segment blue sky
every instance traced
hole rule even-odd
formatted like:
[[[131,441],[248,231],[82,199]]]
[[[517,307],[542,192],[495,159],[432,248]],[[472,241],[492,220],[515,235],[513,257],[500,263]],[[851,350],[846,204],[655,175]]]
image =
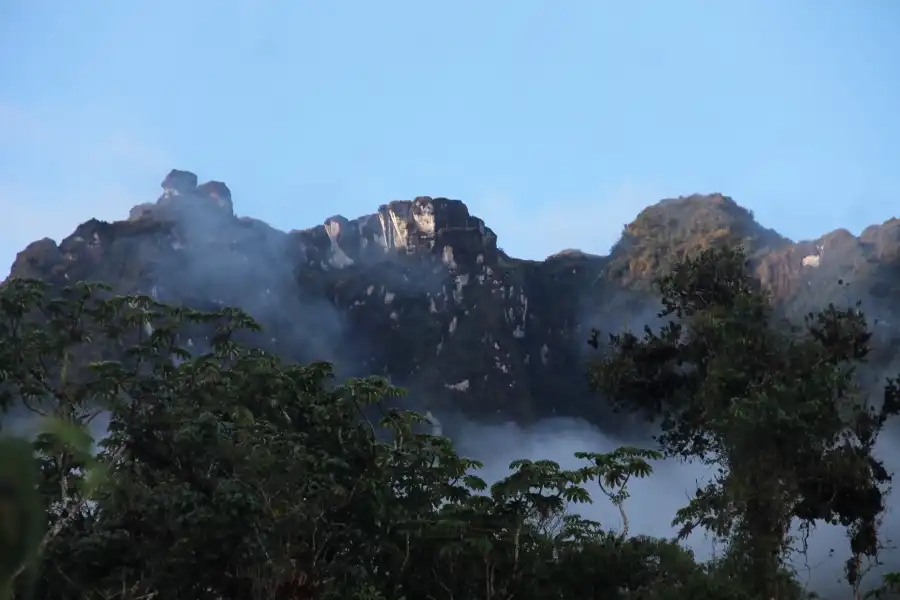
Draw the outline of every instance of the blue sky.
[[[500,245],[513,254],[538,259],[567,246],[603,253],[641,208],[665,196],[720,190],[755,211],[759,220],[793,238],[810,238],[843,225],[855,233],[900,212],[900,3],[895,0],[727,0],[411,1],[211,0],[99,1],[5,0],[0,6],[0,261],[9,264],[25,243],[43,236],[61,238],[87,218],[123,219],[133,204],[156,199],[162,177],[172,167],[194,170],[203,179],[222,179],[232,188],[238,213],[259,217],[283,229],[311,227],[331,215],[359,216],[392,199],[442,195],[463,199],[500,234]]]

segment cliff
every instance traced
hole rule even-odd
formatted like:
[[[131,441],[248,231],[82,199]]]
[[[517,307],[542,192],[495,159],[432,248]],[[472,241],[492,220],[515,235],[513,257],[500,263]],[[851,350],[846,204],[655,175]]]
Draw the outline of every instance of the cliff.
[[[10,274],[44,279],[60,286],[80,280],[105,281],[118,292],[151,294],[161,300],[198,306],[241,305],[266,327],[260,342],[293,360],[332,360],[344,374],[382,373],[410,391],[410,401],[444,414],[459,413],[475,419],[531,421],[549,415],[577,416],[608,425],[609,412],[585,390],[584,366],[589,328],[642,327],[659,308],[651,298],[651,280],[685,253],[718,242],[742,242],[763,282],[786,312],[800,314],[826,300],[849,302],[859,299],[877,320],[880,365],[894,362],[900,290],[900,220],[892,219],[856,237],[841,229],[816,240],[795,243],[758,224],[749,212],[724,195],[697,195],[665,200],[641,212],[607,257],[567,249],[542,261],[518,260],[499,250],[495,233],[459,200],[423,197],[381,205],[375,213],[351,220],[338,215],[311,229],[283,232],[255,219],[234,216],[230,191],[221,181],[198,185],[196,174],[175,170],[166,177],[159,200],[133,208],[129,220],[111,223],[90,219],[59,243],[49,239],[38,240],[19,253]]]

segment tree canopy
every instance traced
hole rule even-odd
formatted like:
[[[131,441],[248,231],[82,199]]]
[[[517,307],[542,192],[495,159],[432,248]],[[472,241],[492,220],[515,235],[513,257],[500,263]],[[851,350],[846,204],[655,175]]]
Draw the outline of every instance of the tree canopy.
[[[450,440],[422,433],[420,415],[391,408],[401,391],[375,376],[338,381],[328,363],[290,364],[271,354],[235,343],[235,332],[259,328],[249,316],[234,308],[205,312],[165,305],[145,296],[116,296],[103,286],[81,283],[60,291],[35,281],[11,279],[0,290],[0,402],[8,415],[33,415],[45,421],[30,443],[9,436],[0,442],[0,599],[249,599],[483,600],[575,599],[670,600],[799,599],[805,595],[784,564],[791,522],[836,521],[850,530],[854,559],[877,554],[877,529],[889,476],[874,455],[876,436],[897,407],[897,382],[889,381],[876,407],[854,385],[854,367],[865,355],[869,336],[862,314],[830,307],[810,317],[804,329],[780,325],[737,251],[713,250],[684,261],[659,282],[665,315],[672,321],[659,332],[614,335],[589,375],[603,399],[623,409],[642,411],[662,423],[658,449],[623,447],[611,453],[578,452],[584,466],[568,471],[550,460],[512,462],[508,476],[490,484],[478,477],[479,463],[459,455]],[[685,529],[702,526],[728,542],[728,554],[706,564],[677,542],[638,535],[628,530],[628,481],[652,475],[652,464],[665,454],[715,463],[720,475],[674,517]],[[580,518],[577,505],[594,501],[592,497],[620,508],[624,529]],[[105,437],[94,441],[87,432],[98,419],[109,419]],[[189,346],[186,331],[206,330],[209,344]]]
[[[900,410],[898,380],[887,380],[879,399],[858,386],[856,373],[869,351],[870,334],[865,317],[858,307],[838,308],[832,305],[807,316],[802,326],[791,325],[778,318],[769,299],[750,274],[746,257],[739,248],[711,248],[678,264],[659,281],[665,324],[658,333],[647,328],[641,337],[629,332],[608,337],[612,351],[590,374],[593,381],[618,409],[640,411],[661,423],[660,446],[670,456],[701,461],[717,467],[717,474],[676,516],[683,538],[699,525],[729,543],[729,560],[750,591],[764,598],[782,597],[780,572],[791,545],[790,528],[798,520],[806,532],[817,522],[840,524],[849,530],[851,558],[847,562],[847,581],[855,587],[859,582],[861,560],[876,557],[880,546],[877,533],[890,476],[873,450],[886,421]],[[591,343],[600,345],[596,333]]]

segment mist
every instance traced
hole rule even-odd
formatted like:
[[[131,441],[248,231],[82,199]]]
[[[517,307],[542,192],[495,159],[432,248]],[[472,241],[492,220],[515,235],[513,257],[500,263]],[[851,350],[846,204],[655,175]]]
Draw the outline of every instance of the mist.
[[[454,441],[460,454],[484,462],[484,467],[477,473],[490,484],[509,474],[509,463],[518,459],[548,459],[559,463],[563,469],[574,469],[586,464],[573,456],[577,452],[610,452],[623,445],[653,449],[655,445],[650,437],[615,437],[579,419],[548,419],[529,427],[508,423],[501,425],[487,425],[470,422],[460,428]],[[687,504],[698,486],[708,482],[713,474],[708,466],[671,459],[652,461],[653,473],[645,479],[632,479],[628,484],[630,495],[624,506],[629,522],[629,536],[644,535],[671,539],[678,533],[671,523],[677,510]],[[827,600],[847,597],[851,589],[844,578],[844,565],[850,554],[848,537],[841,527],[821,524],[811,532],[804,552],[798,526],[793,529],[795,551],[790,561],[801,583]],[[881,573],[900,569],[900,553],[890,539],[900,533],[900,515],[891,509],[890,495],[881,534],[887,547],[878,559],[884,564],[871,570],[864,579],[863,590],[879,585]],[[610,531],[621,531],[623,525],[619,510],[606,498],[595,484],[587,484],[594,503],[571,505],[568,511],[599,522]],[[693,551],[698,561],[705,561],[715,557],[717,549],[715,541],[698,529],[681,544]],[[876,451],[890,472],[900,472],[900,443],[885,431]]]
[[[133,293],[149,294],[166,303],[193,305],[197,308],[239,306],[264,325],[263,333],[252,338],[288,360],[332,362],[339,377],[368,374],[353,349],[390,340],[355,339],[343,314],[306,280],[298,279],[298,270],[308,265],[307,245],[318,242],[302,232],[283,233],[259,221],[243,218],[191,201],[166,204],[166,216],[174,217],[175,225],[158,250],[144,249],[155,257]],[[603,430],[579,419],[547,418],[525,427],[514,423],[484,424],[435,410],[461,454],[484,462],[480,475],[490,483],[508,475],[510,462],[519,459],[550,459],[571,470],[584,464],[573,456],[577,452],[609,452],[623,445],[654,448],[649,429],[634,426],[626,414],[615,426],[605,425]],[[708,467],[671,460],[654,461],[651,477],[629,481],[630,498],[624,503],[630,524],[629,534],[671,538],[677,533],[671,524],[677,510],[687,504],[697,488],[713,476]],[[841,528],[822,525],[812,532],[805,555],[797,554],[791,559],[800,579],[826,599],[846,597],[849,587],[842,582],[844,562],[849,556],[849,544]],[[623,293],[604,300],[602,312],[592,306],[585,288],[583,312],[576,319],[588,329],[596,328],[606,333],[627,329],[639,333],[646,326],[657,327],[661,322],[658,302],[637,302],[633,294]],[[570,509],[615,531],[623,528],[619,511],[597,488],[590,488],[595,503],[575,506]],[[424,284],[433,287],[435,275],[431,266],[422,266],[420,275],[396,277],[389,282],[393,294],[423,295]],[[885,431],[877,450],[891,472],[900,470],[900,445],[892,431]],[[4,430],[32,436],[37,428],[32,414],[18,410],[4,418]],[[683,542],[700,561],[714,557],[716,549],[712,540],[699,530]],[[900,517],[889,509],[883,526],[882,537],[900,536]],[[881,557],[885,564],[879,571],[900,570],[900,552],[888,549]],[[89,426],[96,440],[105,436],[109,417],[101,413]],[[428,404],[421,401],[427,389],[408,397],[412,408],[424,411]],[[573,339],[579,358],[587,359],[585,339]],[[869,574],[866,585],[878,584],[876,573]],[[321,257],[322,248],[310,248],[313,256]],[[157,249],[159,240],[141,240]]]

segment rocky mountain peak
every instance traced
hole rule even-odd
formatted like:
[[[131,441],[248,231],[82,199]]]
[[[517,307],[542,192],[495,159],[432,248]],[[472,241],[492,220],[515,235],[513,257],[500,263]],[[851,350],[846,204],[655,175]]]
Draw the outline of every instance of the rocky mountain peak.
[[[437,261],[455,269],[467,264],[495,264],[497,260],[496,235],[479,219],[471,215],[463,201],[422,196],[411,200],[396,200],[380,206],[376,213],[350,220],[342,216],[329,217],[323,225],[309,229],[290,232],[303,248],[308,264],[319,264],[340,269],[355,264],[366,264],[383,260],[386,254],[415,256],[423,260]]]
[[[196,174],[188,171],[174,169],[169,172],[161,184],[164,191],[164,195],[184,195],[192,193],[197,187],[198,183],[198,178]]]
[[[859,238],[841,229],[814,240],[795,243],[756,222],[751,212],[723,194],[693,195],[667,199],[641,211],[606,257],[565,249],[541,261],[514,259],[499,250],[495,233],[459,200],[424,196],[382,204],[373,213],[352,219],[337,214],[308,229],[284,232],[256,219],[234,215],[230,189],[220,181],[202,183],[190,171],[172,170],[162,183],[163,193],[157,200],[133,208],[128,220],[109,223],[90,218],[58,244],[50,239],[37,240],[17,255],[12,275],[41,278],[61,286],[81,280],[105,281],[120,293],[147,293],[164,301],[206,308],[239,305],[259,320],[265,332],[254,341],[292,360],[331,360],[346,374],[383,374],[410,390],[410,402],[432,410],[446,426],[450,412],[482,420],[528,421],[548,415],[578,416],[602,425],[611,415],[587,390],[583,375],[589,329],[595,326],[608,331],[627,326],[642,327],[658,309],[651,283],[681,256],[712,244],[740,242],[747,248],[759,276],[781,306],[799,312],[821,304],[823,299],[846,303],[863,298],[888,339],[899,339],[884,348],[900,348],[900,336],[882,325],[900,320],[900,219],[866,229]],[[892,349],[880,359],[892,361]]]
[[[225,183],[218,181],[209,181],[198,185],[198,176],[190,171],[174,169],[164,178],[161,184],[163,192],[155,203],[146,203],[133,207],[130,212],[129,220],[136,220],[147,217],[153,212],[157,218],[179,218],[176,214],[181,213],[181,219],[187,213],[196,210],[214,213],[229,217],[234,216],[231,192]]]
[[[731,198],[720,193],[696,194],[663,200],[642,210],[632,222],[626,225],[621,238],[611,251],[611,276],[623,284],[644,287],[652,281],[653,277],[690,252],[719,243],[742,244],[751,255],[790,244],[790,240],[759,224],[751,212],[738,204]]]

